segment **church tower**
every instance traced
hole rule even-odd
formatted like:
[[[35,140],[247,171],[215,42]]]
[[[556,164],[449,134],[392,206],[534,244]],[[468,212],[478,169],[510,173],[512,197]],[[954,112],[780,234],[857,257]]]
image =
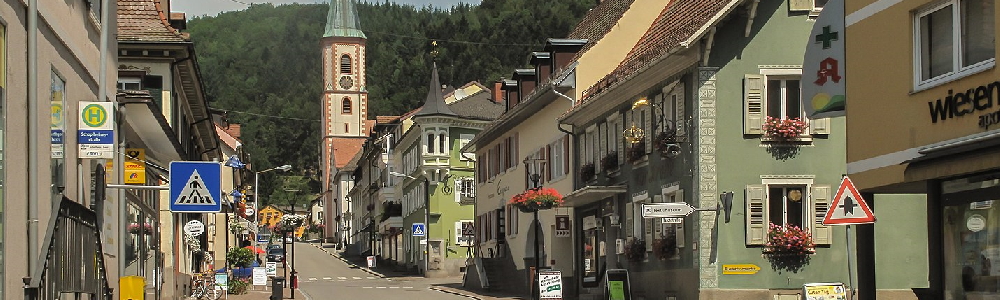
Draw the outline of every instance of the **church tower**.
[[[367,92],[365,86],[366,71],[365,67],[366,57],[366,36],[359,28],[359,21],[354,0],[331,0],[322,44],[323,82],[324,135],[335,137],[360,137],[365,135],[365,121],[367,117]]]

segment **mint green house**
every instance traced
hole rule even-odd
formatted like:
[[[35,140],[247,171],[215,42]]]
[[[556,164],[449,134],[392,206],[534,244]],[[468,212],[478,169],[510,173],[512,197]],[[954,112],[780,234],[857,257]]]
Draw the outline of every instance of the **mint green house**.
[[[471,256],[475,230],[473,226],[475,197],[474,184],[475,156],[470,153],[461,153],[460,149],[490,122],[503,113],[503,105],[496,103],[489,89],[474,82],[446,94],[441,90],[436,66],[432,74],[427,99],[422,107],[401,117],[401,124],[398,128],[399,141],[393,149],[393,166],[400,166],[392,174],[399,179],[397,198],[402,202],[403,229],[399,238],[403,254],[400,258],[404,265],[430,277],[453,276],[461,274],[464,269],[466,258]],[[415,236],[413,224],[425,223],[425,237]]]
[[[604,273],[617,269],[628,270],[631,295],[648,299],[801,299],[804,283],[849,282],[847,257],[857,252],[848,248],[845,226],[825,226],[822,222],[846,170],[846,139],[844,118],[810,119],[805,116],[799,99],[801,86],[815,81],[816,74],[802,74],[803,56],[815,18],[827,0],[677,0],[656,8],[637,0],[630,8],[663,9],[640,40],[634,45],[617,68],[584,91],[578,105],[559,120],[573,130],[577,148],[575,167],[588,172],[575,180],[575,191],[566,196],[566,204],[574,208],[574,229],[579,299],[600,299],[606,288]],[[876,242],[859,245],[878,249],[855,259],[878,266],[878,273],[856,272],[854,287],[877,287],[878,299],[914,299],[913,287],[927,287],[925,207],[899,204],[924,201],[922,196],[879,197],[878,229],[867,226],[853,232],[873,235]],[[772,255],[767,243],[770,224],[806,229],[816,245],[808,255]],[[684,202],[699,210],[679,219],[643,217],[643,205]],[[799,119],[801,132],[793,136],[779,136],[768,130],[767,119]],[[876,293],[868,293],[860,299],[874,299]]]

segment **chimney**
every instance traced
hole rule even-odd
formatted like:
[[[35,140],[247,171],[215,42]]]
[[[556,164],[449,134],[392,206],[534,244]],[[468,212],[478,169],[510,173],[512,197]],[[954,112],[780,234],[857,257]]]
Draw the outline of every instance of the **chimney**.
[[[503,85],[502,89],[505,94],[505,100],[507,110],[510,110],[520,102],[518,83],[517,81],[508,79],[503,80]]]
[[[503,85],[503,78],[502,78],[498,81],[494,82],[494,86],[492,92],[492,97],[493,102],[498,103],[502,103],[503,101],[503,93],[502,89]]]
[[[548,38],[544,50],[551,53],[552,66],[553,70],[561,70],[570,64],[576,55],[589,41],[585,39],[558,39]]]

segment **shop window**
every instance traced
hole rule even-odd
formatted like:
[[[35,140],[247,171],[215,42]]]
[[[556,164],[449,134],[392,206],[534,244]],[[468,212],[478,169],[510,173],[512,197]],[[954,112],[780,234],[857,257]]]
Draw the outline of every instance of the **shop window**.
[[[963,178],[943,182],[941,191],[944,207],[941,222],[943,237],[943,258],[945,294],[944,299],[991,299],[1000,296],[1000,202],[991,198],[1000,193],[1000,183],[995,174],[988,174],[978,180],[971,178]]]
[[[915,31],[914,40],[915,60],[914,64],[915,84],[917,91],[966,76],[992,67],[995,60],[994,0],[950,0],[928,8],[916,14],[914,21]]]
[[[822,224],[830,201],[830,185],[814,185],[798,182],[782,182],[778,181],[757,185],[748,185],[746,191],[746,245],[765,245],[769,224],[784,225],[794,225],[810,231],[813,235],[814,243],[818,245],[830,245],[832,240],[832,228]]]

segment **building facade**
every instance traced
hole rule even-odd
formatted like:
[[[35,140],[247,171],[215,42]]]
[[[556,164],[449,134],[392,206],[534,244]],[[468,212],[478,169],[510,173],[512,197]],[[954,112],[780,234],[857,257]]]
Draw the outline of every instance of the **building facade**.
[[[906,241],[927,255],[906,257],[912,266],[904,270],[929,274],[907,283],[918,295],[930,299],[980,299],[998,296],[996,273],[991,263],[997,260],[995,197],[1000,154],[992,147],[996,142],[998,71],[995,66],[997,47],[995,37],[997,30],[995,1],[961,1],[908,1],[879,6],[878,1],[847,1],[845,5],[845,29],[846,61],[847,93],[850,104],[847,108],[847,173],[869,203],[876,207],[877,224],[859,233],[858,257],[874,257],[873,261],[859,261],[860,276],[881,273],[883,259],[904,259],[883,251],[883,234],[892,231],[896,220],[903,219],[920,221],[906,236]],[[894,202],[902,193],[926,195],[914,201]],[[874,65],[894,66],[891,71]],[[871,113],[878,106],[884,113]],[[872,288],[863,286],[862,294]]]

